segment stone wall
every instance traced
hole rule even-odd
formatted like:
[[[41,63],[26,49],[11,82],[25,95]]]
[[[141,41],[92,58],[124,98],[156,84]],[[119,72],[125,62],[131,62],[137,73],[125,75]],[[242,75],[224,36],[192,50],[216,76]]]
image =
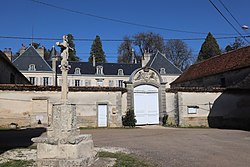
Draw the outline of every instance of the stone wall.
[[[178,115],[176,114],[178,110],[177,101],[177,94],[172,92],[167,92],[166,95],[166,112],[168,117],[167,121],[167,125],[171,126],[175,126],[178,125]]]
[[[191,126],[204,126],[208,127],[209,126],[208,121],[208,116],[210,113],[213,106],[214,102],[221,94],[221,92],[178,92],[177,94],[178,102],[179,120],[178,122],[179,126],[184,126],[182,127]]]
[[[7,126],[11,123],[16,123],[20,126],[39,126],[38,121],[40,120],[41,124],[45,125],[45,126],[51,123],[52,113],[52,105],[55,104],[60,103],[61,93],[55,90],[54,91],[50,90],[36,89],[32,90],[33,87],[29,87],[24,90],[24,86],[21,90],[11,90],[10,87],[8,91],[6,87],[3,90],[0,86],[0,126]],[[76,105],[76,109],[78,120],[78,126],[85,127],[91,126],[92,127],[97,127],[97,110],[98,104],[107,104],[108,108],[108,127],[121,127],[122,105],[122,98],[124,92],[120,89],[110,89],[94,88],[90,89],[84,88],[78,88],[75,90],[71,90],[69,93],[69,102]]]

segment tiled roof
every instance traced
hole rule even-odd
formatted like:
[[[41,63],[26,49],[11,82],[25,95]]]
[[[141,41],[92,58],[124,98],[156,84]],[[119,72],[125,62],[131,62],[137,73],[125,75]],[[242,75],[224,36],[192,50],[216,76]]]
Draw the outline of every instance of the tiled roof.
[[[36,71],[52,71],[51,67],[47,64],[47,63],[38,53],[33,46],[30,46],[25,52],[16,58],[13,62],[14,65],[21,71],[28,71],[28,69],[30,64],[34,64],[36,69]]]
[[[158,71],[159,72],[161,68],[165,68],[166,75],[167,74],[179,74],[177,75],[181,74],[181,70],[179,69],[168,60],[165,56],[166,55],[164,55],[158,51],[153,57],[152,56],[150,60],[147,64],[147,66],[151,67]]]
[[[173,82],[170,84],[175,84],[184,82],[200,78],[230,71],[242,68],[249,67],[250,67],[250,46],[247,46],[221,55],[213,57],[209,59],[195,64],[190,66],[187,70],[183,72],[184,73]]]

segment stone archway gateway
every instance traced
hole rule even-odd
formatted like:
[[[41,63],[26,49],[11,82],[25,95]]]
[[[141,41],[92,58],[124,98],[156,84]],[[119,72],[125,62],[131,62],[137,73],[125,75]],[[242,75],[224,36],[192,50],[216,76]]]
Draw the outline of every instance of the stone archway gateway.
[[[163,117],[166,113],[166,95],[165,91],[166,87],[166,82],[164,82],[161,76],[155,69],[148,67],[145,67],[138,69],[132,73],[128,82],[126,82],[127,96],[127,108],[130,109],[134,109],[136,118],[137,120],[137,125],[154,124],[160,124]]]
[[[158,88],[155,87],[150,85],[141,85],[134,88],[134,109],[137,122],[136,124],[138,125],[151,124],[159,124],[159,105],[158,92]]]

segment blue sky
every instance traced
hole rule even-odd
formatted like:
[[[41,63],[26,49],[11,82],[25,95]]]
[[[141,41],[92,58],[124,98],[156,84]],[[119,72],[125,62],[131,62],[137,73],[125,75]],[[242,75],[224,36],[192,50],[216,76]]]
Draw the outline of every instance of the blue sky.
[[[175,38],[183,39],[192,38],[205,38],[208,32],[212,32],[215,37],[238,36],[237,32],[229,25],[210,3],[209,0],[115,0],[36,0],[59,7],[69,9],[77,12],[90,14],[113,19],[168,29],[196,32],[200,32],[203,34],[191,33],[183,33],[130,25],[88,16],[81,14],[67,11],[37,3],[31,0],[1,0],[1,13],[0,17],[1,23],[1,27],[0,36],[32,37],[32,26],[34,37],[42,38],[62,38],[63,35],[71,33],[76,39],[94,39],[97,34],[103,39],[122,39],[125,35],[132,36],[139,32],[153,32],[158,33],[166,39]],[[235,17],[240,24],[245,24],[250,26],[250,14],[249,10],[250,4],[250,0],[221,0]],[[4,50],[4,48],[11,48],[15,52],[20,48],[21,44],[29,45],[32,40],[14,39],[10,39],[0,38],[0,50]],[[108,62],[116,62],[117,54],[117,48],[121,42],[111,42],[103,41],[103,49],[107,55]],[[77,54],[84,62],[88,59],[92,41],[75,41]],[[218,0],[212,0],[212,1],[243,36],[249,34],[250,30],[242,30],[223,7]],[[197,55],[204,40],[184,40],[193,51],[193,55]],[[34,40],[47,48],[51,48],[57,40]],[[217,39],[221,48],[225,48],[227,44],[232,43],[235,39],[225,39],[221,40]]]

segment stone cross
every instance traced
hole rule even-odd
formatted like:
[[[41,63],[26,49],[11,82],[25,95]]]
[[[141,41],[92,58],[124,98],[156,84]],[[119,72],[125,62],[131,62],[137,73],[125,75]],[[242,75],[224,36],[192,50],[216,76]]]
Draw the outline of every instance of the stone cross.
[[[67,78],[68,72],[70,67],[68,61],[69,49],[73,50],[69,45],[68,37],[63,35],[63,42],[59,42],[55,43],[61,48],[61,56],[62,58],[60,67],[62,72],[62,81],[61,104],[53,104],[52,111],[52,121],[51,126],[47,128],[47,137],[42,136],[40,137],[32,138],[32,141],[37,143],[37,161],[36,163],[37,167],[87,167],[94,163],[96,158],[96,152],[93,147],[94,146],[91,134],[80,134],[80,130],[77,126],[76,105],[74,104],[69,104],[68,99],[68,87]]]
[[[70,47],[69,44],[68,36],[66,35],[64,35],[63,38],[63,42],[56,42],[56,45],[60,47],[61,49],[61,58],[62,58],[60,67],[62,72],[62,77],[61,96],[61,100],[63,104],[66,104],[68,100],[68,72],[70,68],[70,65],[68,63],[69,49],[72,50],[74,49]]]

